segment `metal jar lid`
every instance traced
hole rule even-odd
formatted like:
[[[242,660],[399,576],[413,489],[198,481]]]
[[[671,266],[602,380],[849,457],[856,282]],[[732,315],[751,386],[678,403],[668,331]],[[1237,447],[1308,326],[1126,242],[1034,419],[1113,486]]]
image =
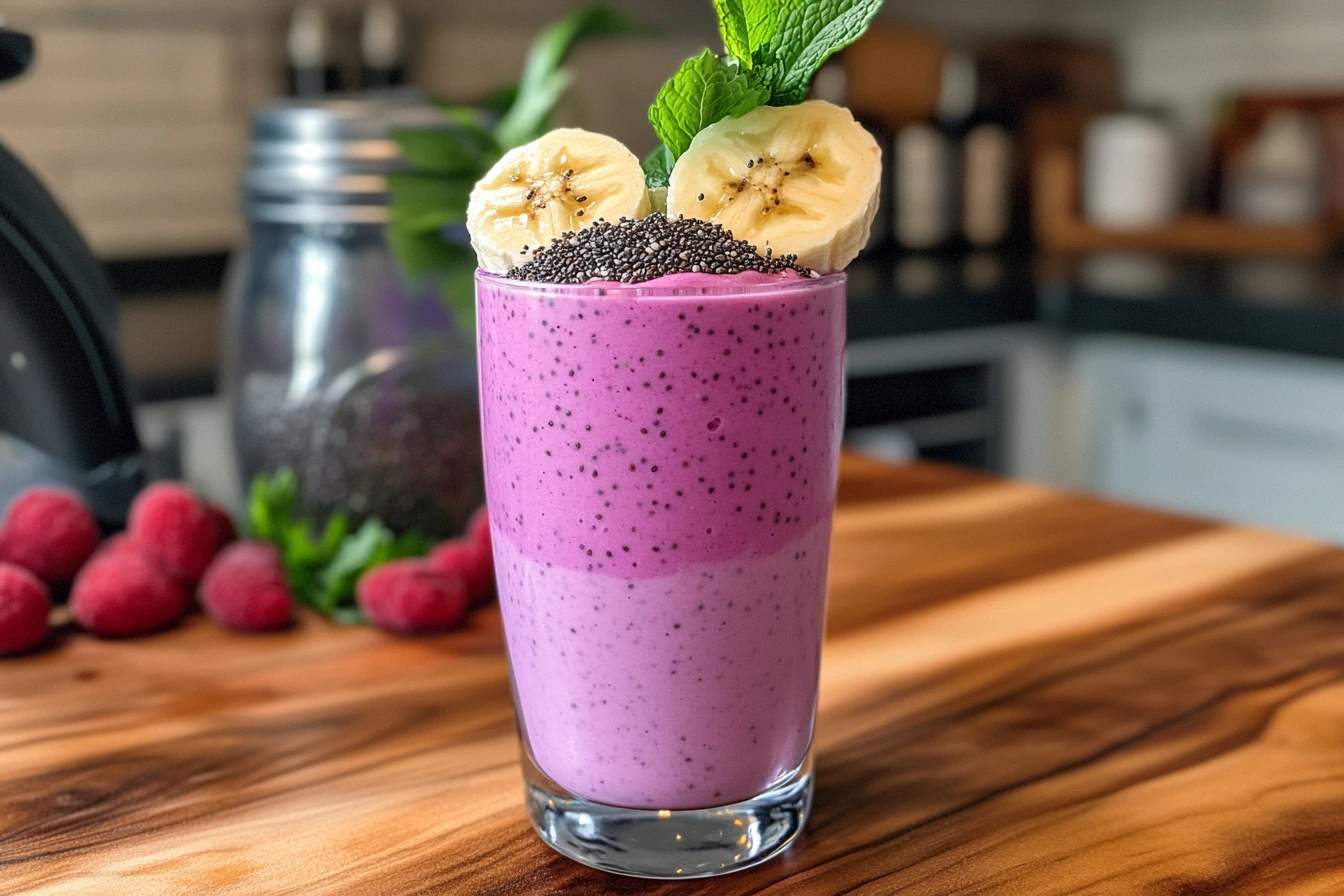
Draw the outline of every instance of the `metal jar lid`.
[[[242,187],[250,220],[290,223],[384,223],[388,215],[387,175],[402,165],[400,150],[390,136],[392,129],[448,127],[447,119],[416,92],[395,92],[319,100],[282,100],[263,107],[253,114],[251,145]]]

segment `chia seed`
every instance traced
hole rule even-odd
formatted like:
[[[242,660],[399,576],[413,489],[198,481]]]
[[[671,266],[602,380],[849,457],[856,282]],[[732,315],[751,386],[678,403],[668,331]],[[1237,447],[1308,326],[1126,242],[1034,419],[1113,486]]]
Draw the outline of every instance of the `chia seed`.
[[[534,253],[531,260],[508,271],[510,278],[526,281],[575,284],[596,280],[610,280],[625,283],[636,283],[675,273],[695,273],[734,274],[752,271],[770,274],[791,270],[806,277],[814,276],[811,270],[797,264],[797,255],[774,255],[768,248],[764,255],[750,242],[734,239],[730,231],[715,223],[678,216],[675,220],[657,212],[642,219],[623,218],[615,224],[602,219],[585,229],[564,234],[548,246]]]

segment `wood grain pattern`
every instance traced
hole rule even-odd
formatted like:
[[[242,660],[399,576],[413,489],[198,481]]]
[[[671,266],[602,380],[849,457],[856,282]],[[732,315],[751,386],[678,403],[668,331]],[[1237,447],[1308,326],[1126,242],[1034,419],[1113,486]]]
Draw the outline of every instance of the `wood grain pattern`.
[[[1294,537],[1193,521],[930,466],[892,468],[848,458],[836,521],[828,643],[823,662],[816,808],[804,837],[782,858],[755,870],[705,883],[654,884],[600,875],[550,853],[525,822],[498,614],[480,611],[465,631],[410,641],[307,619],[294,631],[271,637],[232,636],[199,619],[151,640],[116,644],[68,634],[54,650],[0,666],[0,893],[65,894],[841,894],[1338,894],[1344,891],[1344,552]]]

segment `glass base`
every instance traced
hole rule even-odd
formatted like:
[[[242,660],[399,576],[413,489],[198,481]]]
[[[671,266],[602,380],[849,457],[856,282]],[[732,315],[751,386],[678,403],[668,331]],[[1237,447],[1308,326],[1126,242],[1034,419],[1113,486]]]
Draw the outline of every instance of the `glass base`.
[[[611,873],[651,879],[680,879],[710,877],[735,872],[761,864],[783,851],[801,831],[809,813],[813,791],[810,759],[770,790],[749,800],[708,809],[648,810],[608,806],[568,794],[536,767],[524,750],[526,801],[532,824],[543,840],[558,852],[578,862]]]

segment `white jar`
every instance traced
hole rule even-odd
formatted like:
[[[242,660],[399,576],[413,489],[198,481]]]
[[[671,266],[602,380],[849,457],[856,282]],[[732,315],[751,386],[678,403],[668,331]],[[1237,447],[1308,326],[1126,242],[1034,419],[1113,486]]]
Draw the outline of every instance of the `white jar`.
[[[1121,113],[1096,118],[1089,123],[1084,136],[1082,205],[1086,218],[1097,227],[1118,230],[1147,229],[1168,222],[1179,211],[1183,196],[1177,140],[1171,128],[1156,118],[1136,113]]]

